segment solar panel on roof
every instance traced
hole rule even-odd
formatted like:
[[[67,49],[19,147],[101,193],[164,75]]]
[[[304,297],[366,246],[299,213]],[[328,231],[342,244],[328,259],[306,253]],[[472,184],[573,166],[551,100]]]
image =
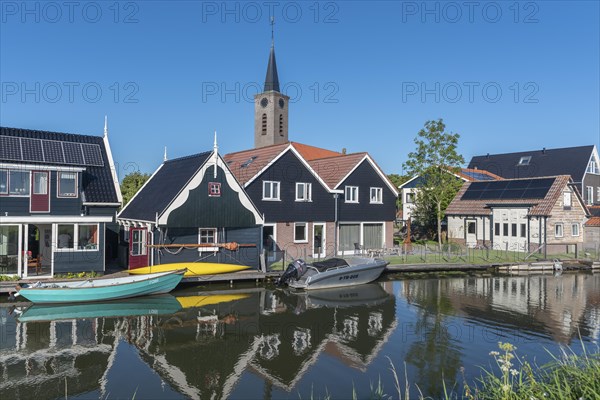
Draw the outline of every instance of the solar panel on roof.
[[[44,154],[43,154],[41,141],[38,139],[25,138],[21,138],[22,160],[25,161],[40,162],[44,162]]]
[[[1,159],[17,161],[21,161],[22,159],[21,149],[19,140],[15,137],[4,136],[0,136],[0,157]]]
[[[85,164],[92,166],[103,166],[104,164],[102,158],[102,154],[99,145],[95,144],[83,144],[82,142],[81,146],[83,151]]]
[[[63,147],[65,159],[65,162],[69,164],[81,165],[85,165],[83,155],[82,148],[80,143],[63,142]]]
[[[509,181],[498,181],[476,182],[471,183],[461,198],[463,200],[508,200],[531,199],[544,198],[554,182],[555,178],[544,178],[542,179],[532,179]]]
[[[54,163],[61,163],[59,164],[65,163],[63,150],[61,142],[55,141],[46,140],[42,140],[42,145],[44,154],[44,158],[45,162]]]

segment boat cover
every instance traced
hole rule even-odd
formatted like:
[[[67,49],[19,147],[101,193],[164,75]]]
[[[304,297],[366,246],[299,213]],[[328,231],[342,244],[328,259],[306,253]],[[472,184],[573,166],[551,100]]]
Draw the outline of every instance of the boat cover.
[[[347,266],[349,265],[344,259],[338,258],[332,258],[323,261],[317,262],[312,263],[311,265],[315,268],[321,272],[326,270],[330,268],[337,267]]]

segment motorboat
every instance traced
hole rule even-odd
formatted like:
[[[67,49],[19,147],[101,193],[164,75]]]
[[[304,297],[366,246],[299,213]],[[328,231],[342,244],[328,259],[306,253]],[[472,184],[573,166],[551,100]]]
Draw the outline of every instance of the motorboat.
[[[368,283],[377,279],[384,270],[389,262],[382,259],[369,257],[352,257],[347,259],[335,258],[309,264],[302,260],[298,259],[291,263],[276,283],[280,285],[286,284],[290,287],[296,289],[310,290],[339,287],[351,286]]]

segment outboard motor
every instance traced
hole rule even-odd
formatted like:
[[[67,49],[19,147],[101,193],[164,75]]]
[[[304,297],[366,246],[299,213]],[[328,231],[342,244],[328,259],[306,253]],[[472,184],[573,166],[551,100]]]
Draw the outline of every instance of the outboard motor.
[[[293,262],[289,264],[286,270],[280,277],[276,282],[276,285],[280,286],[287,283],[291,279],[298,280],[307,270],[307,265],[302,259],[298,259]]]

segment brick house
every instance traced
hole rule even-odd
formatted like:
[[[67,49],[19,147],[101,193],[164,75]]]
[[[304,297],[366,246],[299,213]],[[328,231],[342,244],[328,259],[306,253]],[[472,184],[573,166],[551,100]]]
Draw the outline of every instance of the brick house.
[[[551,177],[516,179],[509,179],[498,181],[465,183],[447,209],[449,239],[471,247],[482,246],[495,249],[528,252],[543,248],[549,253],[574,252],[576,247],[580,251],[584,241],[583,226],[587,219],[588,211],[579,192],[569,175]]]

